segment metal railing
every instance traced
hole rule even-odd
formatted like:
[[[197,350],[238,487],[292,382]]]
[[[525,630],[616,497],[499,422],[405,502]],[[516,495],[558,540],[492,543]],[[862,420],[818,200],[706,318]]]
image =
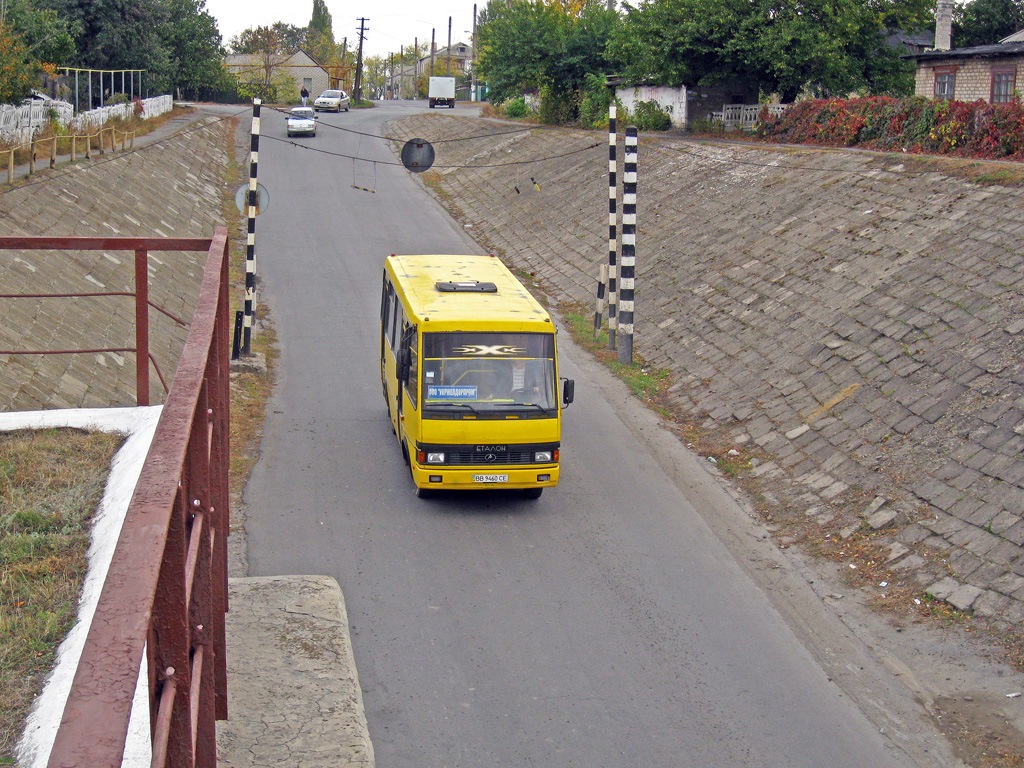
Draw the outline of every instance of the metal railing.
[[[0,249],[41,250],[112,250],[135,251],[135,292],[104,292],[36,294],[6,293],[0,294],[0,299],[56,299],[109,297],[116,296],[135,297],[135,311],[136,342],[134,347],[113,347],[88,349],[0,350],[0,355],[55,355],[134,352],[136,357],[136,403],[141,406],[150,405],[150,387],[149,366],[152,365],[166,392],[168,388],[165,378],[149,348],[149,311],[151,307],[181,326],[188,324],[149,300],[148,257],[150,251],[201,251],[209,249],[211,240],[200,238],[162,238],[128,237],[95,238],[85,237],[0,237]]]
[[[779,117],[788,105],[784,104],[775,104],[765,105],[755,104],[751,105],[737,104],[726,104],[721,111],[711,113],[712,119],[723,123],[727,131],[739,128],[743,130],[753,130],[759,121],[762,108],[767,110],[771,116]]]
[[[219,227],[212,239],[117,238],[121,245],[137,250],[208,250],[208,254],[197,307],[152,443],[128,509],[49,758],[48,768],[87,766],[116,768],[121,765],[142,657],[147,659],[153,766],[216,768],[216,720],[227,718],[227,673],[225,657],[225,615],[227,608],[227,567],[229,435],[229,346],[228,245],[226,229]],[[42,238],[0,238],[0,248],[111,249],[111,239],[87,238]]]

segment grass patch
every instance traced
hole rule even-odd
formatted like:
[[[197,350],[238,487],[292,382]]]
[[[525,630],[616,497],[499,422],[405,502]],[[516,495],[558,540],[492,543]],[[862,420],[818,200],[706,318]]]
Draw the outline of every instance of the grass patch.
[[[428,170],[419,175],[424,184],[435,196],[452,217],[460,221],[464,219],[464,214],[462,210],[458,205],[453,194],[445,188],[442,174],[436,171]]]
[[[632,394],[665,419],[669,427],[690,450],[708,459],[725,475],[732,478],[738,477],[753,466],[750,452],[732,443],[726,435],[702,430],[688,419],[680,406],[673,399],[671,391],[675,380],[670,370],[650,365],[634,352],[632,365],[619,362],[617,351],[608,349],[608,332],[604,320],[595,335],[594,312],[583,305],[570,303],[561,305],[561,313],[575,342],[591,354],[626,384]]]
[[[123,442],[124,436],[70,429],[0,432],[0,586],[2,590],[0,619],[0,764],[16,764],[14,752],[29,710],[54,662],[56,649],[75,622],[82,583],[85,576],[92,518],[104,491],[112,457]]]

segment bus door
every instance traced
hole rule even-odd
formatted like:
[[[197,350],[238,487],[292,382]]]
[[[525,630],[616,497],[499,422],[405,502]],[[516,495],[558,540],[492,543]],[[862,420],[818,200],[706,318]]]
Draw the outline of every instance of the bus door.
[[[401,419],[404,409],[404,400],[408,399],[414,410],[418,405],[419,359],[417,325],[406,325],[402,332],[397,356],[398,362],[398,387],[396,391],[398,412]],[[401,396],[404,390],[405,397]]]

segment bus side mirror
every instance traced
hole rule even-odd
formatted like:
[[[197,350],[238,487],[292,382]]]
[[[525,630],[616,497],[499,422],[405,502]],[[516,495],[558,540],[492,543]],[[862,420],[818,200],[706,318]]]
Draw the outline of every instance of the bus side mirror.
[[[408,380],[411,364],[411,354],[409,348],[404,348],[399,351],[397,377],[400,382],[404,383]]]
[[[573,402],[574,398],[574,380],[568,379],[564,379],[563,382],[562,401],[565,406]]]

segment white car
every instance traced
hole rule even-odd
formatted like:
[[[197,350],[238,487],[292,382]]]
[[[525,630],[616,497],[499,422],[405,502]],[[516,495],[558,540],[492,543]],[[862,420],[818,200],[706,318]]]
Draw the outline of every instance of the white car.
[[[294,107],[286,117],[286,123],[287,135],[290,137],[294,135],[311,135],[315,137],[318,119],[313,109],[306,107]]]
[[[349,111],[350,99],[348,95],[342,90],[325,90],[314,102],[313,107],[315,111],[328,110],[338,112],[345,111]]]

